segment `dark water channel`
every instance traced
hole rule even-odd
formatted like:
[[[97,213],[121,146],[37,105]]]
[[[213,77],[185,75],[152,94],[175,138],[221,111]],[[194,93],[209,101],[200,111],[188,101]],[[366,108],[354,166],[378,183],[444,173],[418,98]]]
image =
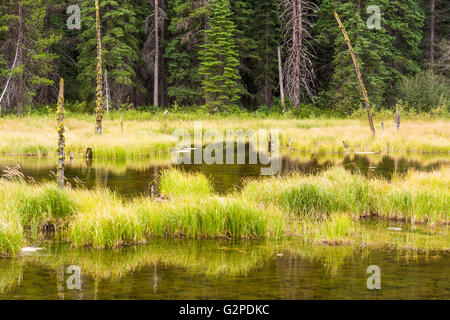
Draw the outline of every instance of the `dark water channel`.
[[[358,155],[352,154],[328,156],[287,154],[280,158],[280,175],[291,173],[310,174],[316,174],[334,166],[340,166],[353,173],[359,172],[369,178],[380,178],[391,179],[394,174],[402,176],[410,169],[421,171],[431,171],[450,163],[448,156],[418,155],[411,156],[403,155],[392,156],[380,155]],[[171,166],[171,158],[153,160],[149,159],[118,161],[87,160],[81,159],[67,160],[65,174],[69,182],[75,187],[80,181],[86,188],[107,187],[126,197],[130,197],[142,195],[150,195],[151,185],[157,184],[160,171]],[[184,164],[176,166],[190,172],[202,172],[213,182],[216,192],[225,193],[242,186],[243,179],[260,177],[262,165],[237,164],[207,165]],[[35,159],[37,158],[0,157],[0,170],[18,165],[26,177],[30,177],[38,182],[52,179],[49,173],[56,170],[56,159],[50,158]]]

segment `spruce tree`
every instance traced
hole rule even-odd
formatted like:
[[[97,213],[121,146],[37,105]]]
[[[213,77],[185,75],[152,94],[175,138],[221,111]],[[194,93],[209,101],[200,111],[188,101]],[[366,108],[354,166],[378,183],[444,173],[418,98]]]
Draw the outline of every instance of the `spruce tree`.
[[[372,3],[367,0],[354,1],[346,0],[337,3],[333,0],[324,0],[320,7],[316,31],[318,35],[317,39],[322,45],[330,47],[333,52],[332,61],[334,69],[328,87],[327,97],[330,104],[340,111],[350,114],[356,109],[361,107],[362,103],[357,79],[351,57],[344,39],[333,15],[334,9],[338,13],[346,29],[354,49],[364,82],[372,105],[380,106],[384,105],[386,89],[390,81],[396,77],[396,72],[392,65],[388,63],[394,56],[393,45],[394,37],[388,33],[385,17],[381,18],[381,30],[367,28],[367,20],[370,15],[366,13],[367,6]],[[388,12],[390,4],[388,0],[383,0],[376,3],[381,7],[381,12]]]
[[[269,0],[252,0],[251,2],[254,9],[254,15],[252,18],[252,31],[250,35],[256,43],[256,58],[252,60],[250,75],[255,87],[256,98],[254,102],[257,105],[271,105],[273,101],[273,96],[278,86],[278,69],[277,48],[282,44],[282,30],[279,18],[278,7],[277,1]]]
[[[0,66],[2,74],[8,73],[15,59],[17,46],[19,48],[17,56],[17,63],[12,73],[11,83],[8,88],[7,98],[3,102],[8,109],[17,108],[17,113],[21,113],[25,105],[36,103],[49,103],[49,89],[54,85],[55,73],[55,62],[58,57],[52,50],[53,46],[61,40],[61,33],[48,28],[48,0],[26,0],[16,1],[8,0],[1,3],[0,26]]]
[[[235,26],[234,37],[237,48],[239,67],[238,65],[239,74],[241,78],[239,82],[241,93],[241,100],[244,105],[249,106],[253,105],[256,103],[255,99],[257,94],[254,74],[252,72],[252,66],[259,65],[262,61],[257,50],[260,39],[255,33],[254,24],[256,18],[255,15],[255,4],[253,4],[251,0],[230,0],[231,19]],[[256,21],[261,25],[262,21]]]
[[[207,43],[202,46],[204,50],[201,53],[201,66],[199,72],[204,77],[202,84],[206,104],[212,112],[225,111],[231,111],[237,107],[237,103],[240,97],[241,90],[238,84],[240,77],[237,68],[239,64],[236,45],[234,40],[235,26],[231,18],[231,13],[229,0],[211,0],[210,5],[211,14],[210,21],[210,28],[207,32]]]
[[[135,10],[129,1],[121,0],[100,0],[100,7],[102,42],[102,57],[103,71],[106,69],[108,73],[108,79],[113,106],[117,107],[131,95],[134,93],[134,89],[137,85],[136,74],[136,67],[139,55],[138,46],[138,40],[136,39],[137,25]],[[96,37],[96,25],[94,0],[88,0],[83,3],[81,8],[83,17],[82,24],[83,31],[79,37],[82,41],[79,47],[78,68],[79,66],[79,80],[81,84],[80,94],[90,100],[94,100],[96,77],[97,56],[96,51],[97,44]]]
[[[201,104],[203,99],[202,94],[202,78],[199,74],[199,68],[200,64],[199,60],[200,46],[204,43],[205,33],[204,31],[205,27],[204,23],[207,15],[209,15],[208,9],[204,2],[200,2],[191,0],[178,0],[168,3],[169,7],[168,9],[171,17],[169,26],[170,38],[165,51],[165,58],[167,62],[168,71],[169,75],[167,80],[168,88],[168,94],[171,101],[184,105]]]

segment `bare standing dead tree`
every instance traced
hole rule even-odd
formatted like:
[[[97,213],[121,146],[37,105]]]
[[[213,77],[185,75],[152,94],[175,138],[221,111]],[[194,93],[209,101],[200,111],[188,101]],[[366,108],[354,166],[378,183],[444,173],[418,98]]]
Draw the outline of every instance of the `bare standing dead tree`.
[[[373,136],[376,134],[373,122],[371,107],[368,94],[365,87],[360,70],[355,53],[352,46],[351,41],[339,16],[337,12],[333,12],[335,17],[341,30],[348,47],[348,50],[351,56],[359,84],[363,101],[364,101],[371,131]]]
[[[57,177],[58,187],[62,189],[64,188],[64,174],[65,166],[64,168],[65,156],[65,139],[64,135],[65,131],[64,126],[64,80],[65,79],[61,78],[60,83],[60,87],[57,107],[58,141],[58,156]]]
[[[430,21],[430,63],[434,65],[435,57],[435,31],[436,27],[435,4],[435,0],[431,0],[430,3],[430,14],[431,12]]]
[[[160,45],[159,40],[159,0],[155,0],[154,8],[154,17],[155,21],[154,25],[155,25],[154,31],[155,35],[155,41],[154,48],[155,46],[154,57],[155,62],[154,71],[154,106],[158,106],[159,100],[158,95],[159,97],[159,49]]]
[[[314,102],[312,92],[315,76],[312,60],[313,60],[312,48],[310,45],[311,36],[310,31],[312,28],[312,16],[317,8],[313,2],[308,0],[283,0],[281,6],[281,17],[284,21],[284,26],[285,46],[289,46],[289,52],[285,67],[285,79],[286,91],[289,97],[295,106],[299,108],[302,92],[306,92]]]
[[[164,0],[149,0],[150,4],[154,7],[153,13],[145,18],[145,27],[147,35],[147,38],[144,44],[143,53],[143,57],[146,67],[145,73],[151,78],[153,73],[153,104],[156,106],[160,104],[160,95],[161,91],[160,80],[161,76],[160,67],[163,63],[160,53],[160,34],[163,30],[165,17],[164,4]]]
[[[96,117],[96,134],[101,134],[102,132],[103,108],[102,110],[103,92],[103,81],[102,77],[103,73],[102,64],[102,45],[101,34],[100,15],[100,11],[99,0],[95,0],[96,18],[96,28],[97,50],[97,76],[96,99],[96,105],[95,109]]]
[[[278,60],[279,78],[280,94],[281,102],[283,109],[283,113],[285,110],[285,102],[284,83],[284,79],[282,65],[281,49],[282,48],[278,47]]]

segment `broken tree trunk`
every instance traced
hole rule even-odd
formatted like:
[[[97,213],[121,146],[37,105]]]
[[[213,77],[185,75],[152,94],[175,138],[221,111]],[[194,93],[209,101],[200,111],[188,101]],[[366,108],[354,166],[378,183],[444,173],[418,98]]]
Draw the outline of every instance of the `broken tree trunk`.
[[[20,44],[18,47],[18,57],[17,66],[20,67],[23,63],[23,52],[22,45],[23,47],[24,27],[24,21],[22,3],[23,2],[19,1],[19,22],[18,37],[18,41]],[[18,78],[17,95],[17,112],[19,115],[22,114],[24,103],[24,99],[25,93],[23,72],[19,72]]]
[[[281,49],[282,48],[278,47],[278,59],[279,77],[280,93],[282,108],[283,106],[283,111],[285,111],[285,102],[284,83],[283,73],[282,66]]]
[[[301,53],[302,47],[303,33],[302,29],[303,25],[302,16],[303,10],[301,1],[295,0],[291,0],[293,20],[292,33],[292,53],[291,60],[292,58],[291,72],[291,76],[293,83],[292,85],[291,96],[294,106],[299,107],[300,105],[301,88],[300,84],[301,66]]]
[[[62,189],[64,186],[64,173],[65,165],[64,167],[65,157],[65,142],[64,131],[65,133],[64,124],[64,79],[60,79],[60,87],[58,99],[57,110],[58,135],[58,156],[57,177],[58,187]]]
[[[96,18],[97,45],[97,77],[96,100],[96,105],[95,109],[96,117],[96,134],[102,134],[102,127],[103,109],[102,111],[103,90],[102,85],[103,87],[102,74],[103,73],[102,66],[102,49],[101,34],[100,19],[100,15],[99,0],[95,0]]]
[[[367,92],[364,85],[363,81],[354,51],[347,33],[344,26],[341,21],[337,12],[334,12],[334,15],[344,36],[344,38],[347,44],[355,69],[362,95],[362,100],[364,100],[366,109],[368,116],[369,123],[372,134],[375,136],[375,131],[371,112],[370,103]]]
[[[395,119],[395,126],[396,130],[399,130],[400,128],[400,114],[399,109],[397,104],[396,108]]]
[[[15,56],[11,69],[10,73],[7,80],[3,91],[0,97],[0,118],[2,114],[2,107],[1,103],[5,94],[7,91],[12,75],[13,72],[17,62],[18,57],[19,47],[21,45],[20,41],[20,37],[18,37],[17,45],[16,50]]]

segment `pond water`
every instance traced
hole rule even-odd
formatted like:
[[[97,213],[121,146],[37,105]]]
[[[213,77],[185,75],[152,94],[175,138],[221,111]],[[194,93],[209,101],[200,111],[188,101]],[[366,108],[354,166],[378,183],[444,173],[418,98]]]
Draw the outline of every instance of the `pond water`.
[[[241,242],[173,240],[153,240],[152,244],[113,250],[71,249],[67,246],[54,244],[44,251],[23,256],[17,259],[0,259],[0,299],[217,299],[450,299],[450,280],[448,271],[450,257],[448,253],[411,253],[399,251],[363,249],[350,246],[330,247],[307,247],[292,241],[278,242]],[[381,290],[371,290],[367,289],[367,267],[376,265],[380,267]],[[80,286],[76,288],[76,282],[71,277],[78,266],[80,271]]]
[[[450,158],[446,155],[365,155],[345,154],[328,156],[312,155],[300,155],[292,153],[281,156],[281,175],[289,173],[316,174],[333,166],[341,166],[353,173],[359,172],[370,178],[380,178],[391,179],[394,174],[402,175],[411,169],[422,171],[432,171],[444,165],[450,165]],[[87,188],[100,187],[107,187],[126,197],[130,197],[142,195],[150,195],[151,186],[158,183],[158,176],[161,170],[171,166],[170,158],[164,159],[147,159],[120,161],[87,160],[82,159],[66,160],[65,176],[74,187],[80,182],[74,182],[75,177]],[[202,172],[212,181],[216,191],[220,193],[225,193],[242,186],[243,179],[260,177],[262,165],[180,165],[184,170],[192,172]],[[0,156],[0,170],[17,165],[20,165],[22,171],[26,177],[30,177],[39,182],[45,180],[51,180],[50,172],[56,172],[56,158],[12,157]]]
[[[0,299],[450,299],[450,252],[426,252],[365,248],[353,246],[308,246],[294,240],[257,242],[253,241],[235,242],[204,240],[170,240],[154,239],[150,244],[113,250],[74,249],[67,245],[52,242],[38,243],[46,250],[24,254],[17,258],[0,258]],[[403,175],[410,169],[429,171],[450,163],[447,155],[359,155],[351,154],[327,156],[286,154],[282,159],[282,174],[293,172],[304,174],[316,174],[332,166],[341,166],[354,173],[360,172],[370,179],[375,177],[389,179],[394,175]],[[149,195],[151,184],[157,184],[160,171],[171,166],[171,159],[157,159],[118,161],[108,161],[76,159],[66,162],[66,177],[74,187],[78,179],[86,187],[108,187],[126,197]],[[260,176],[260,165],[182,165],[186,171],[201,171],[212,180],[217,192],[224,193],[242,186],[242,179]],[[55,170],[55,158],[34,158],[0,157],[0,170],[19,164],[25,176],[36,181],[53,180],[49,173]],[[372,265],[380,266],[381,273],[381,290],[368,290],[366,282],[368,277],[367,268]],[[71,266],[79,267],[81,281],[79,290],[66,285],[75,269],[67,270]],[[411,232],[401,224],[402,232]],[[380,228],[386,230],[387,225]]]

